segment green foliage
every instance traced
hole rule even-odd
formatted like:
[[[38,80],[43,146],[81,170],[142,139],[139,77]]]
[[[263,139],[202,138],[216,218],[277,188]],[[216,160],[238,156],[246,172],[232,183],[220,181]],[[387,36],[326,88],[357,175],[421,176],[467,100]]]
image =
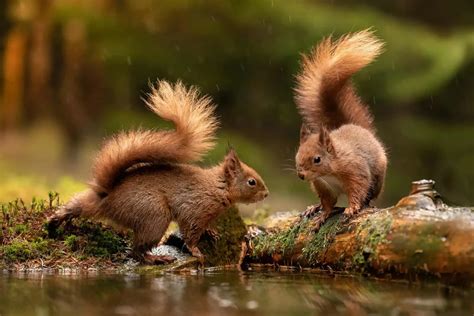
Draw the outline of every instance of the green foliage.
[[[44,257],[48,255],[49,248],[49,243],[47,240],[43,240],[40,236],[32,241],[18,240],[13,240],[9,245],[0,246],[0,253],[3,253],[4,259],[7,262],[22,262],[31,259]]]
[[[448,122],[440,123],[428,119],[402,118],[381,122],[385,128],[381,131],[382,137],[386,143],[390,144],[389,153],[391,160],[388,171],[386,189],[384,195],[387,200],[395,202],[403,195],[408,192],[407,184],[416,179],[430,178],[436,180],[436,187],[448,204],[453,205],[469,205],[472,201],[472,179],[474,179],[474,170],[471,166],[474,159],[474,152],[469,149],[474,148],[474,126],[467,124],[449,124]]]
[[[17,234],[21,234],[27,232],[28,229],[28,225],[24,224],[17,224],[13,229],[13,233]]]
[[[78,249],[80,238],[77,236],[73,234],[70,235],[65,237],[64,239],[64,243],[71,251],[75,251]]]

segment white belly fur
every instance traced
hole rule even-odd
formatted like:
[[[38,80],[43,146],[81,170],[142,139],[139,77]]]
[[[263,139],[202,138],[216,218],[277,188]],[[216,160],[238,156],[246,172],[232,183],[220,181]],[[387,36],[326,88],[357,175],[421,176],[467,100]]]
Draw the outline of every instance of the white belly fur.
[[[328,189],[333,193],[333,195],[337,197],[341,195],[346,195],[345,191],[344,191],[342,183],[336,177],[332,176],[324,176],[318,178],[319,182],[323,184]]]

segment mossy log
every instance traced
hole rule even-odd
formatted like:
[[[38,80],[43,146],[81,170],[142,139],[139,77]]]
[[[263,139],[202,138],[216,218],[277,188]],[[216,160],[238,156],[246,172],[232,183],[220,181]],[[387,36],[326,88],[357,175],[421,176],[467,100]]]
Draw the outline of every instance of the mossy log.
[[[396,206],[384,209],[370,208],[364,210],[349,220],[345,219],[339,208],[317,232],[312,229],[312,219],[302,218],[297,214],[285,213],[269,219],[264,228],[251,226],[247,238],[247,252],[243,263],[247,265],[268,263],[306,268],[320,268],[333,271],[360,272],[377,276],[414,279],[431,277],[447,281],[471,283],[474,277],[474,208],[447,207],[437,197],[426,194],[415,194],[401,200]]]

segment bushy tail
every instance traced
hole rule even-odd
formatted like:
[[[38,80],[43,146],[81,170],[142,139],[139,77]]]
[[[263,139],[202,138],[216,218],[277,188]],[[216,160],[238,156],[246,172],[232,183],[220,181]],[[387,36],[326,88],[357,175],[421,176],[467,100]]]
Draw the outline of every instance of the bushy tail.
[[[333,42],[330,37],[323,40],[309,56],[303,56],[301,73],[297,75],[296,100],[297,105],[305,123],[314,128],[323,125],[330,129],[334,129],[344,124],[352,123],[372,130],[373,118],[368,109],[358,97],[350,81],[352,75],[370,63],[382,52],[383,42],[376,38],[371,30],[367,29],[356,33],[348,34]]]
[[[106,142],[99,154],[94,164],[92,189],[99,193],[107,193],[114,185],[119,177],[125,170],[138,163],[180,163],[197,161],[215,145],[215,132],[218,126],[218,122],[214,112],[215,107],[212,103],[210,97],[200,96],[199,91],[194,87],[187,89],[180,81],[173,85],[165,81],[159,81],[150,94],[146,103],[151,110],[163,119],[173,122],[177,128],[173,131],[133,131],[120,133]]]

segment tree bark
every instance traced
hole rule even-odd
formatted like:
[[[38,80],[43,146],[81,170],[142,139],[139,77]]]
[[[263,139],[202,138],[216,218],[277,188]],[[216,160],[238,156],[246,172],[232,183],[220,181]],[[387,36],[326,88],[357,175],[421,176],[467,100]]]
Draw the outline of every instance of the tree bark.
[[[15,27],[10,30],[6,38],[5,50],[3,60],[3,86],[2,107],[0,107],[0,129],[10,130],[16,128],[20,123],[23,107],[24,84],[25,70],[25,60],[27,36],[26,32],[20,27]]]

